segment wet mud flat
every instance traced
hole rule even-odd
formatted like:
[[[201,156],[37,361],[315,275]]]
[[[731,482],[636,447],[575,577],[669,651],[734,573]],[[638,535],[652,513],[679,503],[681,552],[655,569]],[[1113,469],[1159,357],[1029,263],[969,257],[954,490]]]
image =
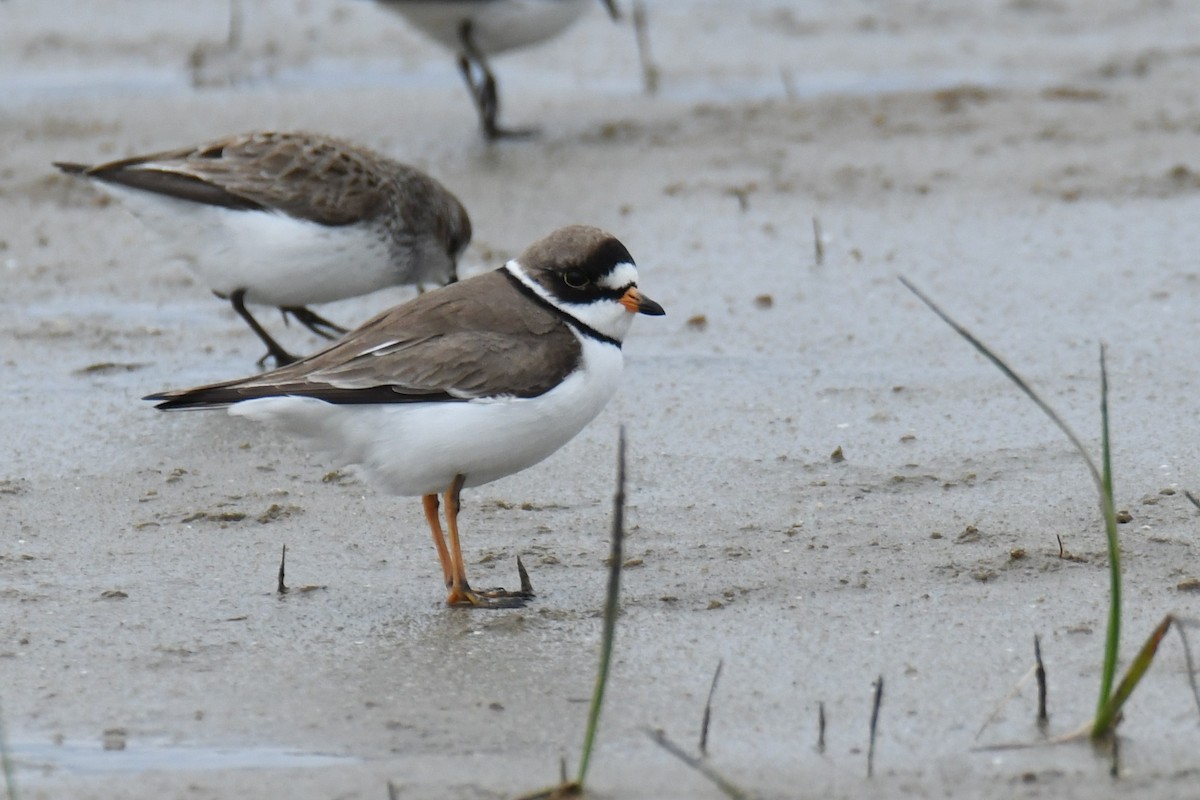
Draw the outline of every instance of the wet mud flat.
[[[982,752],[985,744],[1039,741],[1031,685],[978,731],[1032,662],[1035,632],[1047,661],[1051,736],[1084,724],[1093,712],[1108,603],[1103,533],[1089,477],[1069,447],[1018,393],[901,287],[909,277],[1000,351],[1098,448],[1098,344],[1108,344],[1117,499],[1126,564],[1126,658],[1166,612],[1196,615],[1198,513],[1183,492],[1200,488],[1194,421],[1200,194],[1193,12],[1184,5],[1131,8],[1117,3],[897,6],[686,3],[650,5],[650,35],[662,91],[644,96],[632,33],[595,13],[550,46],[497,61],[508,122],[540,124],[539,139],[484,146],[450,58],[368,4],[247,2],[243,49],[193,68],[192,50],[226,35],[223,3],[189,11],[126,0],[111,18],[82,3],[58,13],[27,0],[0,2],[0,316],[5,412],[0,418],[0,703],[21,797],[386,796],[389,780],[402,798],[513,797],[557,779],[559,758],[577,759],[599,638],[617,425],[629,435],[627,564],[613,673],[589,782],[601,797],[723,796],[646,736],[656,728],[693,753],[714,668],[724,662],[709,731],[709,762],[757,796],[1177,797],[1195,785],[1197,726],[1179,644],[1169,638],[1121,723],[1121,778],[1085,744]],[[540,595],[527,609],[480,614],[442,607],[439,571],[417,502],[386,497],[269,431],[219,414],[159,415],[138,398],[153,391],[247,374],[259,344],[119,209],[50,169],[51,160],[111,158],[263,126],[342,134],[418,165],[452,187],[471,211],[476,232],[463,271],[490,269],[557,225],[584,221],[613,230],[638,260],[642,285],[669,313],[630,332],[622,391],[596,423],[544,464],[464,496],[464,548],[480,583],[512,584],[520,555]],[[352,323],[410,295],[402,289],[322,307],[329,318]],[[875,682],[885,677],[872,779],[866,777],[867,731]],[[320,589],[276,593],[281,545],[288,545],[288,585]],[[263,316],[297,350],[317,343]],[[823,703],[826,747],[816,748]]]

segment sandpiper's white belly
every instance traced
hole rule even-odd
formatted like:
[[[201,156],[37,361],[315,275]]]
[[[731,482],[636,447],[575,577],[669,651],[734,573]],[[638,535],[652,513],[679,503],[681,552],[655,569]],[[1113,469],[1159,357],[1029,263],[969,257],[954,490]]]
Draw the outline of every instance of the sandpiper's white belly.
[[[121,204],[161,236],[171,257],[179,259],[210,289],[226,296],[239,289],[246,289],[246,302],[283,307],[322,303],[361,295],[402,282],[406,276],[392,262],[392,254],[380,230],[370,223],[331,227],[276,212],[226,209],[107,184],[102,187],[119,198]]]
[[[457,473],[465,476],[465,487],[481,485],[532,466],[565,444],[596,416],[616,391],[622,366],[622,354],[618,347],[583,337],[583,365],[553,389],[535,398],[460,402],[369,405],[336,405],[312,398],[288,397],[254,399],[233,405],[228,413],[274,423],[308,439],[343,463],[360,465],[370,480],[392,494],[415,496],[445,491]]]
[[[413,25],[435,40],[452,49],[459,49],[459,29],[463,20],[470,19],[474,44],[487,55],[534,44],[556,35],[576,20],[593,0],[462,0],[458,2],[443,2],[439,0],[397,0],[393,2],[385,2],[384,6],[400,13]]]

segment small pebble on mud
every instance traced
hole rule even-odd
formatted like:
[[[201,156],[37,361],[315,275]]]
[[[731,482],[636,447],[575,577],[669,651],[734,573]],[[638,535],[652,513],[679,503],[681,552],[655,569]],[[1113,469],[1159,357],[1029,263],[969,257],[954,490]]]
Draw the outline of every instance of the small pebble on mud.
[[[977,542],[983,537],[975,525],[967,525],[963,531],[955,540],[959,543],[966,543]]]

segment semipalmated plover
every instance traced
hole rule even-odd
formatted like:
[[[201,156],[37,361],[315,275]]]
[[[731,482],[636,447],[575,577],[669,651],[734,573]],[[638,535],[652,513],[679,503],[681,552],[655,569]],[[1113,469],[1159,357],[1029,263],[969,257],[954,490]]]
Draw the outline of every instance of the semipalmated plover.
[[[589,0],[377,0],[386,8],[401,14],[413,25],[431,38],[457,53],[459,67],[478,113],[483,134],[489,140],[505,136],[529,135],[530,130],[505,130],[498,125],[499,101],[496,82],[488,62],[488,56],[538,43],[557,35],[577,19],[589,4]],[[601,0],[614,20],[619,16],[614,0]]]
[[[308,133],[252,132],[199,145],[95,165],[55,163],[60,170],[96,180],[171,245],[172,251],[218,296],[226,299],[269,348],[259,365],[273,357],[278,367],[297,360],[271,337],[245,307],[247,303],[275,306],[326,339],[347,332],[306,307],[313,304],[353,297],[396,284],[443,284],[457,280],[457,259],[472,238],[468,212],[451,192],[425,173],[367,149],[330,137]]]
[[[469,587],[459,541],[457,517],[461,490],[492,481],[537,464],[567,442],[598,414],[616,390],[623,362],[621,344],[635,314],[662,315],[663,308],[639,292],[635,263],[625,247],[610,234],[593,227],[571,226],[555,231],[500,268],[425,294],[380,314],[327,349],[294,364],[258,376],[148,396],[163,410],[229,406],[230,414],[273,423],[304,438],[343,463],[360,465],[369,479],[395,495],[421,496],[452,604],[509,606],[525,602],[522,593],[476,592]],[[439,520],[439,492],[443,494],[449,546]]]

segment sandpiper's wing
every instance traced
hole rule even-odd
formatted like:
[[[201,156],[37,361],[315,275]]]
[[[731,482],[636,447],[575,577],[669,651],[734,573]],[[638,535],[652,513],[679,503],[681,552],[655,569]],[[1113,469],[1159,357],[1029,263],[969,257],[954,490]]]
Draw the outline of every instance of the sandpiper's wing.
[[[329,137],[303,133],[255,132],[226,138],[201,145],[134,157],[92,166],[62,162],[55,163],[62,171],[184,200],[235,209],[266,209],[331,226],[348,224],[372,217],[386,208],[386,196],[382,190],[380,176],[389,173],[399,176],[416,171],[355,145]]]

